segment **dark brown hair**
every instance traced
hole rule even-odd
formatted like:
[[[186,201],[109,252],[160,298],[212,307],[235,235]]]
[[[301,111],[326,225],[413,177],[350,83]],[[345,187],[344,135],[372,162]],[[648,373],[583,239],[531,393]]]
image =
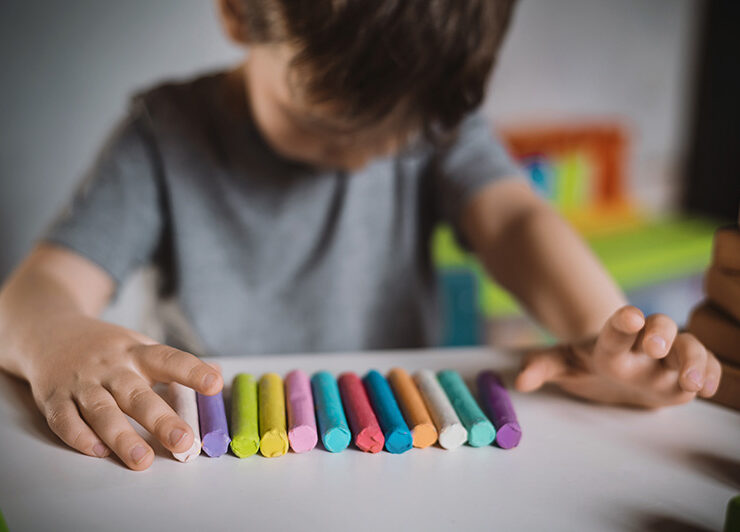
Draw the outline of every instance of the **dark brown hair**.
[[[242,0],[247,33],[251,42],[285,42],[294,46],[297,53],[291,65],[291,81],[302,84],[313,103],[339,103],[343,116],[358,120],[378,121],[393,113],[404,112],[404,118],[428,130],[453,130],[465,115],[482,103],[487,82],[512,13],[515,0]]]

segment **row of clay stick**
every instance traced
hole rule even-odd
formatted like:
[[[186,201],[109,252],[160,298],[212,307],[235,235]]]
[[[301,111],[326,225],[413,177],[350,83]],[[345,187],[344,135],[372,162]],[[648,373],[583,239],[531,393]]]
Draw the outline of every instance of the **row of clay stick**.
[[[222,393],[207,397],[175,382],[169,385],[170,402],[175,410],[193,429],[196,441],[186,453],[174,453],[175,458],[186,463],[203,452],[212,457],[222,456],[230,448],[237,457],[244,458],[259,452],[267,457],[281,456],[291,449],[298,454],[313,449],[320,438],[324,448],[331,452],[340,452],[353,443],[362,451],[376,453],[385,448],[389,453],[400,454],[414,447],[425,448],[438,442],[442,448],[450,450],[467,443],[474,448],[494,443],[505,449],[515,447],[521,439],[521,429],[509,397],[498,375],[492,371],[481,371],[476,380],[481,408],[458,372],[451,370],[440,371],[420,370],[412,378],[404,369],[396,368],[390,371],[387,379],[376,370],[371,370],[361,379],[353,372],[342,373],[337,380],[330,372],[321,371],[310,377],[300,369],[290,372],[283,381],[277,373],[267,373],[257,381],[251,374],[239,373],[234,377],[231,389],[230,431]]]

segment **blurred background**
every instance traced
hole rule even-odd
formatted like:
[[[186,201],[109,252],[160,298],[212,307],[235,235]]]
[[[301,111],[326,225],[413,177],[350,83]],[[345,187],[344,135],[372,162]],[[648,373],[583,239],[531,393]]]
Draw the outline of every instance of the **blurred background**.
[[[729,158],[739,153],[738,3],[730,1],[666,0],[521,0],[492,82],[485,111],[514,154],[521,160],[535,187],[574,223],[637,305],[647,312],[662,311],[684,324],[690,307],[701,297],[701,273],[709,259],[712,231],[722,223],[736,218],[740,191],[740,177]],[[0,282],[5,278],[68,199],[133,92],[166,78],[181,78],[232,64],[244,53],[229,43],[222,33],[213,3],[200,0],[65,1],[5,0],[0,19],[0,120]],[[457,248],[447,229],[441,226],[432,243],[445,298],[444,345],[468,345],[490,340],[498,344],[516,345],[544,338],[506,295],[483,276],[476,262]],[[147,331],[152,302],[147,297],[151,275],[141,271],[127,285],[106,318]]]

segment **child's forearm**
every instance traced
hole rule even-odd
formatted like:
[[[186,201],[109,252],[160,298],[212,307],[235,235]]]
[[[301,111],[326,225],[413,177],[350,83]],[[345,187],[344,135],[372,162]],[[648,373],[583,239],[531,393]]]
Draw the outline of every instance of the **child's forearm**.
[[[561,340],[570,341],[598,333],[608,318],[627,301],[621,291],[583,241],[563,219],[526,187],[515,183],[499,185],[501,189],[497,192],[495,186],[483,192],[472,201],[465,220],[467,234],[474,235],[471,240],[476,251],[489,273],[523,305],[536,319]]]
[[[8,279],[0,291],[0,337],[2,341],[0,348],[0,369],[27,379],[28,368],[26,363],[35,351],[42,349],[45,341],[53,341],[49,336],[51,329],[50,324],[66,316],[77,315],[95,316],[101,312],[112,291],[112,282],[101,272],[82,258],[62,249],[44,245],[33,252]]]
[[[614,311],[625,304],[625,297],[585,244],[559,216],[548,208],[534,209],[516,224],[501,242],[484,251],[482,258],[489,272],[527,308],[545,327],[562,340],[569,341],[596,334]]]

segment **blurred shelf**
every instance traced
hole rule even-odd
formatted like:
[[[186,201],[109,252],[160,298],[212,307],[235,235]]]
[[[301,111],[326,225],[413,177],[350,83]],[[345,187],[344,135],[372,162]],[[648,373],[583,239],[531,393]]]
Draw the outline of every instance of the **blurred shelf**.
[[[637,223],[632,219],[621,227],[612,225],[610,230],[601,229],[590,231],[586,230],[588,223],[585,218],[574,224],[581,230],[590,246],[623,290],[633,292],[656,284],[700,274],[709,264],[713,235],[718,223],[706,219],[679,217],[668,217],[661,219]],[[459,247],[449,226],[439,226],[433,235],[432,248],[433,258],[440,271],[442,282],[454,275],[456,285],[461,285],[460,276],[466,272],[474,277],[477,288],[477,306],[484,317],[500,317],[521,314],[519,306],[507,292],[489,280],[478,261]]]

